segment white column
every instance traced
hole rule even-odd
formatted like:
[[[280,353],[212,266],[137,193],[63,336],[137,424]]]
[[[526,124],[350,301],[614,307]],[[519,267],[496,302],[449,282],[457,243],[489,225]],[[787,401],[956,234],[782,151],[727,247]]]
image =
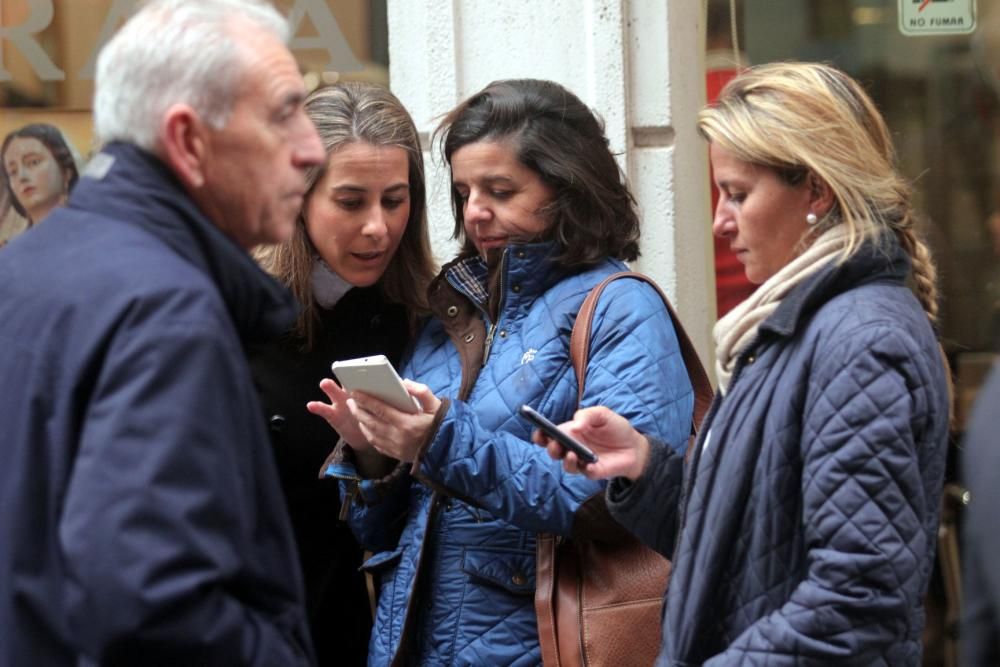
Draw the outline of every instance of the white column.
[[[439,117],[464,98],[496,79],[529,77],[555,80],[572,90],[604,119],[608,138],[629,179],[643,215],[642,256],[634,267],[655,277],[670,296],[704,361],[708,363],[715,304],[706,147],[695,131],[695,115],[705,100],[703,0],[549,0],[543,3],[520,0],[388,0],[391,87],[413,115],[426,149]],[[449,239],[454,225],[448,199],[448,180],[439,155],[427,155],[430,221],[435,252],[441,262],[451,258],[457,248]]]

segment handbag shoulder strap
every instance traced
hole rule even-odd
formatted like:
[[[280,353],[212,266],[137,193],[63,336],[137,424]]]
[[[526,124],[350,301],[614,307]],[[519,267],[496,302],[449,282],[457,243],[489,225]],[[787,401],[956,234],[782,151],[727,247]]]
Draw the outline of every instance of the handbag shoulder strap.
[[[653,279],[641,273],[626,271],[616,273],[609,276],[591,290],[582,304],[571,333],[570,342],[570,357],[578,379],[578,406],[583,397],[587,365],[589,360],[590,337],[593,319],[598,299],[607,285],[616,280],[626,278],[644,281],[654,288],[661,298],[670,316],[678,340],[681,353],[688,375],[693,387],[695,400],[693,409],[692,434],[696,433],[712,401],[713,393],[707,374],[687,334],[666,295]]]

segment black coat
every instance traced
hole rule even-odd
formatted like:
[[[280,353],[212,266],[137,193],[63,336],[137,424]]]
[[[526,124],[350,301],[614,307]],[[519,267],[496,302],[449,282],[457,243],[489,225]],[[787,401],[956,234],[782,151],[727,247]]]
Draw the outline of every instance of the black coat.
[[[363,553],[346,524],[338,520],[340,504],[337,481],[318,478],[320,468],[339,438],[323,419],[305,411],[308,400],[328,400],[318,386],[322,378],[331,377],[330,364],[334,361],[383,353],[397,365],[408,338],[407,319],[403,306],[387,304],[375,288],[352,288],[332,310],[323,311],[316,343],[310,351],[302,351],[302,341],[290,334],[275,342],[251,349],[251,365],[270,427],[274,451],[297,542],[306,585],[306,598],[311,629],[320,665],[365,665],[371,621],[365,578],[358,570]]]

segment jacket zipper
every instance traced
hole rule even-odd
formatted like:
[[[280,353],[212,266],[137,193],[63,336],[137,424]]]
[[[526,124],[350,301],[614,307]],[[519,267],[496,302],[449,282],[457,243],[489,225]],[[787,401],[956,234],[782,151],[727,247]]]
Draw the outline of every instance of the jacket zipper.
[[[506,267],[509,251],[505,248],[501,259],[499,287],[500,301],[498,302],[497,321],[491,324],[485,340],[483,358],[481,366],[484,368],[488,360],[496,332],[499,325],[506,299],[505,288],[505,283]]]
[[[348,520],[351,506],[358,495],[360,490],[359,487],[360,479],[356,479],[347,487],[344,498],[342,502],[338,516],[338,520],[343,522]]]
[[[337,480],[347,482],[345,493],[338,515],[338,520],[342,521],[346,521],[352,504],[360,492],[360,484],[362,480],[361,475],[330,474],[328,478]]]

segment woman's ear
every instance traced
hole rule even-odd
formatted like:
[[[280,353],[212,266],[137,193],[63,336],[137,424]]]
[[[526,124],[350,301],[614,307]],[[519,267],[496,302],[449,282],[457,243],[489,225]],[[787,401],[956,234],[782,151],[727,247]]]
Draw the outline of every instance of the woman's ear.
[[[835,201],[834,195],[832,190],[826,182],[811,172],[808,177],[808,185],[810,192],[810,210],[814,213],[821,219],[827,215],[833,208]]]

